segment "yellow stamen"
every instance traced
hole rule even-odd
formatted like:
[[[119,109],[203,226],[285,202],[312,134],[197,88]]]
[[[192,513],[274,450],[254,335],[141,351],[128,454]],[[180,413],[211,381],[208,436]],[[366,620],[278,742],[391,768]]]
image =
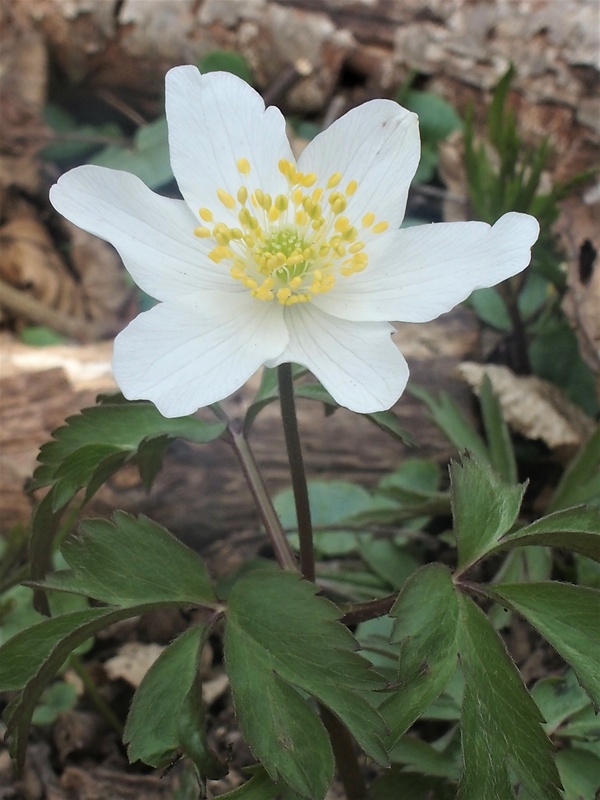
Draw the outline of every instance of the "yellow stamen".
[[[229,209],[234,208],[236,203],[234,197],[223,189],[219,188],[217,191],[217,195],[222,204]]]
[[[249,174],[251,170],[249,161],[245,158],[239,158],[237,161],[237,167],[240,173],[245,174]]]
[[[376,233],[381,233],[385,231],[389,228],[389,223],[386,221],[382,221],[373,226],[373,232]]]

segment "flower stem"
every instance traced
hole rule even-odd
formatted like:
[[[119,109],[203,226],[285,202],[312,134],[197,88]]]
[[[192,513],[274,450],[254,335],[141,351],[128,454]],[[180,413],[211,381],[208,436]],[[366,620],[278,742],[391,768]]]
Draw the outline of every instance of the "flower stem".
[[[315,565],[312,524],[306,477],[298,427],[293,385],[291,364],[287,363],[278,366],[278,378],[282,418],[296,510],[300,549],[300,564],[302,573],[307,580],[314,581],[315,577]]]
[[[300,548],[300,560],[301,570],[305,578],[311,581],[315,581],[315,565],[312,523],[306,477],[297,420],[291,365],[290,363],[278,366],[278,378],[281,410],[296,510]],[[357,760],[354,742],[348,730],[327,707],[319,704],[320,715],[329,735],[339,775],[345,790],[347,800],[366,800],[367,796],[366,786]]]
[[[229,426],[230,441],[242,468],[245,477],[251,491],[265,527],[270,538],[277,562],[283,569],[294,571],[298,569],[296,560],[272,503],[250,446],[241,429],[240,429],[230,421]]]

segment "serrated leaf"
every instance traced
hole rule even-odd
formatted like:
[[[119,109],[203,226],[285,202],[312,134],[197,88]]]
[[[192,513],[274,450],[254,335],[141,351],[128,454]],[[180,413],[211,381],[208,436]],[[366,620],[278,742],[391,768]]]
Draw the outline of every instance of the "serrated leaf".
[[[552,646],[572,667],[581,683],[596,705],[600,706],[600,591],[590,588],[555,582],[544,583],[495,585],[490,593],[529,621],[548,641]]]
[[[410,726],[444,690],[456,671],[457,659],[456,639],[458,619],[458,608],[457,599],[450,571],[442,564],[432,564],[421,568],[408,579],[390,613],[396,620],[392,635],[392,643],[401,643],[398,672],[398,682],[393,695],[383,703],[380,709],[390,729],[389,746],[393,747]]]
[[[112,522],[105,520],[88,520],[81,523],[79,533],[68,538],[60,549],[71,570],[50,574],[43,583],[44,587],[84,595],[105,603],[125,607],[148,602],[165,602],[183,605],[213,605],[216,600],[205,564],[197,554],[180,542],[164,528],[145,517],[135,518],[122,512],[115,512]]]
[[[255,571],[241,578],[231,591],[225,633],[225,655],[237,716],[248,743],[275,782],[281,778],[297,793],[312,800],[323,798],[333,774],[333,761],[328,738],[322,723],[297,690],[309,693],[326,706],[346,725],[368,755],[386,764],[387,755],[382,743],[385,727],[382,718],[364,698],[366,692],[381,687],[381,679],[355,651],[357,644],[350,632],[338,622],[340,612],[334,605],[315,595],[316,587],[292,573],[265,571]]]
[[[60,641],[78,627],[101,617],[107,612],[105,608],[96,608],[77,611],[43,620],[17,633],[0,647],[0,691],[13,691],[22,689],[33,676]]]
[[[596,561],[600,561],[600,508],[584,506],[561,510],[535,521],[529,525],[501,538],[493,550],[504,550],[522,546],[544,545],[561,548],[584,555]]]
[[[11,687],[21,690],[6,709],[7,735],[10,740],[10,752],[16,763],[17,769],[21,769],[24,762],[30,724],[35,709],[44,690],[71,652],[104,627],[127,618],[156,609],[159,605],[150,603],[126,609],[99,608],[73,612],[45,620],[18,634],[0,648],[0,689]]]
[[[541,726],[543,720],[539,710],[524,686],[520,674],[506,651],[503,643],[484,614],[469,597],[459,596],[460,622],[458,630],[459,653],[465,679],[465,690],[462,713],[462,732],[464,767],[457,798],[463,800],[515,800],[508,773],[509,767],[514,771],[520,781],[536,800],[560,800],[560,779],[551,755],[551,745]]]
[[[108,457],[113,457],[119,450],[132,458],[144,442],[157,437],[181,437],[197,443],[207,443],[217,438],[225,431],[226,424],[221,422],[210,423],[192,416],[170,419],[164,418],[152,404],[144,401],[107,403],[84,409],[80,414],[67,418],[66,424],[53,432],[54,441],[42,445],[38,458],[40,465],[34,473],[32,488],[56,484],[53,510],[57,511],[73,496],[76,491],[92,479],[96,468]]]
[[[455,533],[458,545],[458,568],[464,570],[486,555],[493,547],[500,537],[510,529],[517,518],[526,485],[509,486],[499,479],[488,464],[473,457],[463,458],[462,463],[452,462],[450,468],[452,491],[452,507]]]
[[[180,753],[192,758],[202,778],[215,778],[223,776],[223,767],[207,746],[202,698],[192,690],[197,685],[199,656],[207,633],[206,625],[198,625],[187,630],[166,648],[148,670],[133,698],[123,736],[124,743],[128,745],[128,756],[131,763],[139,760],[153,767],[163,767]]]

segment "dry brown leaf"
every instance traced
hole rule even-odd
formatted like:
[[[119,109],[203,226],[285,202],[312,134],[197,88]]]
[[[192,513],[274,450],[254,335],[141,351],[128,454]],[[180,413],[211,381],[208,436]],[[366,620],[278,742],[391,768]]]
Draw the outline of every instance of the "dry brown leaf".
[[[498,398],[506,422],[516,431],[529,439],[540,439],[552,449],[567,446],[578,446],[589,437],[595,428],[594,422],[578,407],[569,401],[558,386],[535,376],[518,376],[506,367],[495,365],[483,365],[471,362],[463,362],[458,368],[461,375],[478,395],[485,375],[489,377],[494,392]]]
[[[70,237],[70,261],[80,280],[82,294],[89,319],[107,322],[111,320],[117,321],[133,293],[132,286],[127,284],[121,260],[115,249],[108,243],[65,221],[64,225]]]
[[[0,26],[2,30],[1,44],[2,68],[0,72],[0,107],[2,115],[2,124],[0,128],[0,186],[17,186],[34,193],[39,187],[38,164],[32,159],[45,128],[42,118],[42,109],[46,99],[47,65],[46,47],[43,34],[37,29],[34,20],[16,3],[3,3],[0,7]]]
[[[10,285],[27,293],[43,304],[71,317],[80,318],[84,316],[81,290],[58,254],[46,229],[26,206],[22,206],[14,217],[0,228],[0,277]]]
[[[104,668],[108,677],[113,680],[121,678],[134,687],[138,687],[148,670],[164,650],[164,647],[156,644],[145,644],[137,642],[128,642],[119,648],[117,655],[107,660],[104,664]]]

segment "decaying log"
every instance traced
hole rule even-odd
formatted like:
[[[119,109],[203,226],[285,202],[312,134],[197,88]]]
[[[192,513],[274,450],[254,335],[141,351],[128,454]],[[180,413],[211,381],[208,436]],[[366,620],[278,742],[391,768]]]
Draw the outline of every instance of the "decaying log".
[[[51,430],[61,424],[65,417],[94,402],[96,393],[115,390],[110,373],[110,344],[35,348],[5,342],[0,358],[0,399],[2,471],[0,506],[3,529],[28,519],[31,504],[23,492],[23,483],[33,470],[39,446],[48,439]],[[205,542],[229,532],[251,528],[257,524],[251,498],[230,448],[222,441],[199,447],[178,440],[172,447],[150,495],[143,490],[136,467],[126,468],[114,477],[86,510],[86,515],[109,515],[116,508],[149,515],[192,542]],[[365,419],[342,409],[326,420],[320,404],[299,400],[299,418],[309,476],[348,479],[370,486],[409,455],[425,455],[445,459],[453,452],[437,428],[428,420],[422,404],[405,394],[395,407],[402,425],[417,439],[418,447],[410,449],[382,432]],[[414,381],[432,389],[446,389],[468,410],[470,401],[468,389],[452,373],[457,364],[476,350],[477,326],[467,311],[460,309],[431,324],[400,326],[397,339],[410,364]],[[250,439],[270,489],[275,491],[289,484],[278,406],[273,404],[259,415]],[[258,375],[227,402],[230,415],[241,414],[257,388]]]

